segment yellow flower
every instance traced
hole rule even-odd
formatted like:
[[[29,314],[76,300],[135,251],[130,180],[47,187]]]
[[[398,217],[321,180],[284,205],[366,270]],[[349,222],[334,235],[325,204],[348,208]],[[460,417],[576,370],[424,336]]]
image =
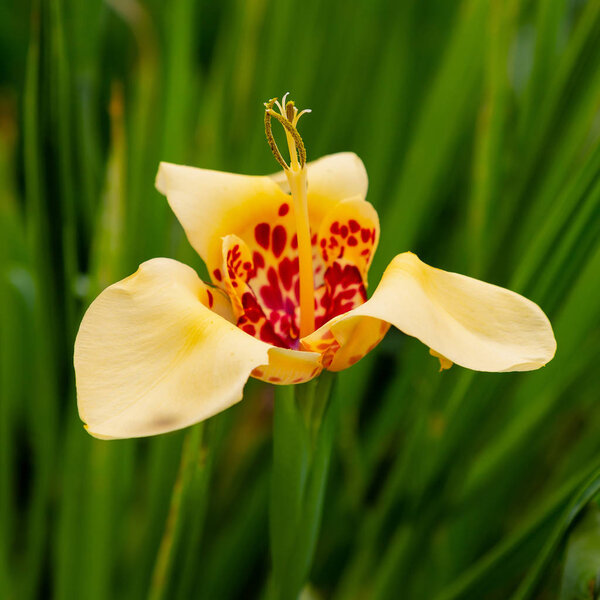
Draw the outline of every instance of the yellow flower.
[[[324,369],[339,371],[352,365],[374,348],[392,325],[423,342],[446,369],[454,363],[478,371],[524,371],[540,368],[553,357],[556,345],[549,320],[535,303],[509,290],[425,265],[413,252],[400,253],[392,260],[370,299],[366,300],[367,275],[379,238],[379,221],[374,207],[366,201],[367,175],[361,159],[351,153],[338,153],[305,165],[305,150],[296,128],[300,114],[291,102],[282,102],[276,114],[273,101],[268,102],[265,119],[268,139],[284,171],[272,176],[248,176],[162,163],[155,181],[183,226],[189,240],[208,267],[213,285],[205,284],[189,266],[163,257],[144,262],[136,273],[104,290],[85,313],[75,344],[75,365],[79,411],[91,434],[105,439],[152,435],[182,428],[207,418],[239,401],[249,376],[277,384],[308,382]],[[285,126],[290,154],[290,164],[285,163],[271,135],[271,117]]]

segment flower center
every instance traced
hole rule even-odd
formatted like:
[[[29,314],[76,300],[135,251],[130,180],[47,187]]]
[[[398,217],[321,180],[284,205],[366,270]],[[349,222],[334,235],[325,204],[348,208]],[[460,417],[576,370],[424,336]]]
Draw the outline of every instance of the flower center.
[[[306,154],[304,144],[297,130],[298,121],[302,115],[311,111],[305,110],[299,112],[292,101],[286,102],[287,93],[283,98],[281,103],[276,99],[272,99],[265,103],[265,130],[268,142],[276,159],[283,168],[287,178],[293,202],[293,207],[298,245],[299,270],[300,322],[300,337],[307,336],[315,330],[315,296],[312,251],[307,199]],[[284,126],[290,158],[290,165],[284,160],[278,148],[272,133],[271,123],[273,117]],[[278,108],[279,112],[273,109],[274,105]]]

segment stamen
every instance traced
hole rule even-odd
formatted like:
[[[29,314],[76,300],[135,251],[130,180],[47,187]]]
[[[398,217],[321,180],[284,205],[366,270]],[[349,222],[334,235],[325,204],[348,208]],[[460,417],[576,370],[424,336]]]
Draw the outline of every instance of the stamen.
[[[303,110],[300,114],[292,101],[285,102],[288,96],[286,92],[280,104],[276,97],[265,104],[265,129],[268,142],[276,159],[283,168],[287,178],[293,200],[298,242],[298,247],[300,290],[300,336],[304,337],[313,332],[315,328],[314,287],[314,274],[312,262],[312,251],[311,236],[307,202],[306,161],[306,150],[302,139],[296,128],[299,117],[310,110]],[[271,128],[271,118],[277,119],[285,129],[290,157],[290,167],[284,160],[274,139]],[[281,115],[274,110],[273,106],[278,106]]]
[[[265,126],[265,131],[268,143],[275,158],[284,170],[288,170],[289,167],[283,158],[279,150],[273,135],[272,133],[271,118],[273,104],[278,102],[276,97],[263,104],[266,108],[264,120]]]
[[[301,168],[303,168],[306,162],[306,153],[303,141],[294,125],[285,117],[277,113],[271,108],[266,111],[283,125],[286,130],[286,132],[290,134],[294,142]],[[293,163],[293,157],[290,157],[292,161]]]

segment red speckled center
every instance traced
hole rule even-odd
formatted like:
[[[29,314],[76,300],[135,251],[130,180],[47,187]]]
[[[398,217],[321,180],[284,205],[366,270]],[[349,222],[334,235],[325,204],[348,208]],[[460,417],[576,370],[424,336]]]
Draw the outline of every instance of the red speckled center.
[[[234,244],[226,250],[225,278],[229,293],[235,296],[238,316],[237,325],[248,334],[278,347],[299,349],[299,272],[298,245],[289,204],[283,203],[278,208],[273,222],[258,222],[252,230],[242,237],[243,243]],[[370,258],[374,246],[376,233],[374,227],[363,227],[356,218],[345,221],[334,221],[320,240],[316,233],[312,235],[313,261],[315,281],[315,327],[319,328],[329,320],[358,306],[366,301],[366,292],[360,269],[349,256],[360,258],[364,265]],[[215,280],[222,282],[224,274],[217,268],[213,273]]]

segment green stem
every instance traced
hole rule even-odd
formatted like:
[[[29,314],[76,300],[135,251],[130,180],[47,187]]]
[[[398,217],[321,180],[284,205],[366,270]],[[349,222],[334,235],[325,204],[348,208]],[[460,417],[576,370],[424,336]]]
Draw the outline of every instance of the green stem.
[[[182,505],[192,482],[194,473],[201,451],[203,439],[204,424],[200,423],[190,429],[187,433],[183,443],[180,465],[176,480],[174,485],[168,514],[164,532],[160,545],[155,564],[148,596],[149,600],[159,600],[166,597],[166,592],[168,588],[169,573],[175,548],[181,530],[182,514]]]
[[[328,470],[338,418],[337,398],[333,393],[334,374],[325,373],[317,380],[300,386],[276,388],[275,401],[273,439],[273,464],[270,506],[270,534],[272,565],[270,588],[270,600],[288,600],[297,598],[308,577],[314,556],[320,524]]]

